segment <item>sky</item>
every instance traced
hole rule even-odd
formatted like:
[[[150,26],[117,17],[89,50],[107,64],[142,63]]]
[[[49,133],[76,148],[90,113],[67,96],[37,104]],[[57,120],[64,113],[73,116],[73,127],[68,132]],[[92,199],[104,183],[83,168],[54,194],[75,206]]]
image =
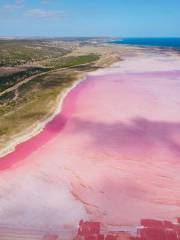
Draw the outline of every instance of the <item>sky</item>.
[[[70,36],[99,36],[122,37],[180,37],[180,0],[0,0],[0,36],[7,36],[32,37],[39,36],[55,37]]]

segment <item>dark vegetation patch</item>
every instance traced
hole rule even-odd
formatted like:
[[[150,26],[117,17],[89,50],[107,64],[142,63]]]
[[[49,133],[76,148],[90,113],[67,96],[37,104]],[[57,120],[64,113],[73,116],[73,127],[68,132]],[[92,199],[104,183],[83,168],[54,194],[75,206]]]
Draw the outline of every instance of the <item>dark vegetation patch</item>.
[[[15,97],[15,91],[11,91],[9,92],[4,94],[0,96],[0,105],[6,104],[13,100]]]
[[[6,90],[6,89],[11,87],[18,83],[26,78],[33,76],[35,74],[45,72],[49,70],[48,68],[31,67],[25,70],[13,73],[7,74],[0,74],[0,91]]]

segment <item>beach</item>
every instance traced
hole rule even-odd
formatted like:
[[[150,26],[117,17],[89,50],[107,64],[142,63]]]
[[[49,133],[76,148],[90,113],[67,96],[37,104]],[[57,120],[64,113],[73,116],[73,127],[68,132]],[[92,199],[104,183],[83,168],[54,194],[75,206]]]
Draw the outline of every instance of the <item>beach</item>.
[[[137,226],[141,218],[165,219],[174,221],[175,217],[180,216],[180,203],[179,176],[180,164],[179,160],[180,150],[180,112],[179,108],[180,82],[180,55],[173,53],[168,55],[154,51],[127,57],[122,61],[109,68],[89,73],[86,78],[65,95],[62,106],[46,124],[41,132],[17,146],[14,152],[0,158],[0,196],[0,211],[1,215],[0,224],[43,228],[60,226],[66,228],[75,226],[80,219],[87,219],[96,220],[108,225],[125,226]]]

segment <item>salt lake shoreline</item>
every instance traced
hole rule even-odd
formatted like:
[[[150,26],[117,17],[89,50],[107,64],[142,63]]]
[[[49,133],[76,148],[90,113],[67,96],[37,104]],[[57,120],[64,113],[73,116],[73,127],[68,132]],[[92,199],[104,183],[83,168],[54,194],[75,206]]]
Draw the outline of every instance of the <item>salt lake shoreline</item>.
[[[47,117],[44,121],[43,119],[39,124],[35,123],[27,129],[26,129],[24,133],[17,135],[13,136],[15,140],[10,141],[7,145],[7,146],[0,150],[0,159],[15,151],[16,147],[21,144],[27,141],[36,136],[43,131],[47,124],[53,120],[59,113],[61,113],[63,103],[65,99],[71,91],[75,88],[83,81],[87,79],[88,74],[95,74],[98,72],[104,71],[110,68],[113,68],[113,66],[118,66],[127,58],[125,56],[125,59],[123,57],[121,60],[117,59],[108,65],[110,66],[103,67],[91,72],[85,72],[81,74],[79,74],[83,76],[78,76],[77,80],[68,88],[66,89],[61,93],[59,95],[57,99],[56,103],[54,107],[55,110],[54,110],[52,115]],[[161,49],[158,47],[149,47],[149,52],[156,50],[158,51]],[[137,50],[135,47],[134,51],[138,50],[142,50],[142,52],[146,52],[147,50],[147,46],[146,48],[140,47],[139,46]],[[168,49],[165,50],[169,52],[170,51],[172,55],[177,55],[174,51],[172,52]],[[134,48],[134,46],[126,45],[130,47]],[[128,58],[131,56],[127,56]]]
[[[8,146],[1,150],[0,151],[0,158],[4,157],[9,154],[15,151],[16,147],[21,144],[29,140],[37,135],[42,132],[48,123],[50,122],[61,112],[63,103],[67,95],[77,86],[84,80],[86,79],[86,76],[83,77],[75,81],[73,85],[65,90],[58,96],[56,105],[54,113],[49,117],[40,123],[37,124],[35,123],[29,128],[33,129],[31,131],[21,135],[22,136],[17,137],[16,140],[13,141],[8,144]],[[37,125],[34,127],[32,126]]]
[[[81,82],[86,80],[89,73],[90,74],[95,73],[102,70],[102,69],[97,69],[97,70],[90,72],[82,73],[82,77],[78,76],[77,80],[68,88],[63,91],[63,92],[59,94],[55,108],[55,110],[52,115],[48,117],[43,121],[42,120],[39,124],[35,123],[31,126],[28,128],[31,130],[26,130],[25,133],[24,133],[19,136],[14,136],[14,139],[16,140],[13,140],[4,148],[0,150],[0,159],[15,151],[17,146],[27,141],[41,133],[49,122],[50,122],[59,114],[60,114],[62,109],[63,103],[65,99],[72,90],[78,86]],[[113,65],[120,63],[122,61],[116,61],[107,67],[103,68],[103,70],[113,67]]]

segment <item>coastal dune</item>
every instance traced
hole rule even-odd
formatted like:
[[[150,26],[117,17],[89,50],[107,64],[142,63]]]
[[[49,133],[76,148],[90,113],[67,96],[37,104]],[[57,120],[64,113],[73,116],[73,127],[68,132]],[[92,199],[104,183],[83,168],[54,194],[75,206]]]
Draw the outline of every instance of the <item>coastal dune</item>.
[[[97,220],[110,225],[124,225],[137,226],[141,218],[159,218],[173,220],[180,215],[180,191],[179,187],[180,151],[180,58],[176,55],[153,54],[126,58],[123,62],[113,65],[111,68],[90,73],[87,78],[72,90],[65,99],[60,113],[50,122],[46,126],[43,131],[31,139],[17,146],[16,150],[0,159],[0,211],[1,215],[0,224],[47,227],[45,226],[74,226],[81,218]]]

